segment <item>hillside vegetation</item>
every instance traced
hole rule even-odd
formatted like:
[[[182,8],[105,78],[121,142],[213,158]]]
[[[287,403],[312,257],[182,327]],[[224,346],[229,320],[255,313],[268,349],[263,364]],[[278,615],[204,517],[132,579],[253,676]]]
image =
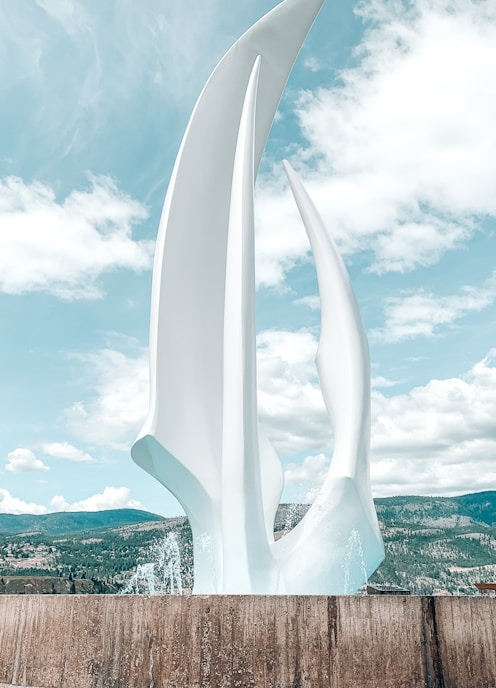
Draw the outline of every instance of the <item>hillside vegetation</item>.
[[[166,560],[172,541],[176,554],[174,564],[180,569],[183,589],[191,590],[193,582],[193,563],[191,533],[187,520],[183,517],[168,519],[149,513],[131,510],[116,510],[91,513],[65,513],[40,516],[14,516],[0,513],[0,577],[8,578],[10,590],[14,590],[12,579],[17,576],[58,578],[65,581],[91,581],[93,585],[78,583],[78,590],[90,592],[114,592],[129,583],[134,577],[135,585],[133,589],[146,591],[145,581],[136,579],[136,574],[147,570],[144,564],[153,562],[165,572],[171,568]],[[393,584],[409,589],[413,594],[433,594],[444,593],[477,594],[474,582],[494,582],[496,578],[496,492],[492,491],[450,498],[402,497],[376,499],[376,505],[386,549],[386,559],[372,578],[371,582]],[[279,538],[299,521],[307,509],[305,504],[280,505],[275,527]],[[40,592],[64,590],[68,585],[39,582]],[[158,589],[167,590],[165,578]]]
[[[24,515],[0,514],[0,533],[16,534],[21,533],[42,533],[48,535],[56,535],[70,533],[75,533],[101,527],[108,528],[151,521],[155,522],[165,520],[160,516],[144,511],[132,509],[119,509],[93,512],[65,512],[36,515],[22,514]]]

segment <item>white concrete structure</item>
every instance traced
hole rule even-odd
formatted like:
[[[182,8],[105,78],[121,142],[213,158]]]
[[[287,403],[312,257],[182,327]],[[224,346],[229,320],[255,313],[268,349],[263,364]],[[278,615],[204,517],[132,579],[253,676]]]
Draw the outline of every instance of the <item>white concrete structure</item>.
[[[322,304],[322,326],[317,365],[323,395],[334,424],[335,444],[332,466],[320,493],[302,522],[279,542],[273,542],[273,523],[283,484],[282,471],[277,455],[258,425],[256,383],[253,189],[256,172],[275,112],[291,67],[323,0],[285,0],[258,22],[234,44],[215,69],[198,100],[180,148],[166,198],[157,241],[153,280],[150,346],[151,397],[148,417],[131,453],[135,461],[168,488],[185,508],[193,530],[196,593],[306,593],[337,594],[355,591],[383,559],[383,547],[369,486],[370,376],[367,342],[346,269],[316,210],[288,164],[287,174],[314,252]]]

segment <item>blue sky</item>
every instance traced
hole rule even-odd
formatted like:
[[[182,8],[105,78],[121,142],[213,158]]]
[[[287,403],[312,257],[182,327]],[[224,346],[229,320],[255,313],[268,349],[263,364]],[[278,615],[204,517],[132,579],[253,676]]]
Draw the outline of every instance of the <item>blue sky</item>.
[[[285,499],[309,499],[326,472],[332,451],[332,430],[320,396],[313,361],[318,338],[319,314],[315,275],[307,241],[280,165],[287,157],[299,172],[345,257],[369,336],[373,377],[371,473],[374,495],[451,494],[496,488],[496,27],[496,8],[492,0],[326,1],[289,80],[261,167],[257,187],[257,308],[260,417],[287,471]],[[165,515],[181,513],[173,497],[131,461],[129,452],[147,409],[147,352],[152,259],[159,217],[172,165],[195,100],[217,61],[241,33],[277,3],[265,0],[147,0],[146,4],[125,0],[29,0],[23,3],[0,0],[0,512],[16,513],[140,506]]]

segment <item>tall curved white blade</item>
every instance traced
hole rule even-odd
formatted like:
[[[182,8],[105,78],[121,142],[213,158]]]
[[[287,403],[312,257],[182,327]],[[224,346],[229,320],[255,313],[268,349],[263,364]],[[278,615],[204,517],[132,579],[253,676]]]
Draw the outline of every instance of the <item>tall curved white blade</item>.
[[[242,109],[252,68],[258,55],[262,56],[256,107],[254,165],[257,169],[278,102],[294,60],[323,0],[286,0],[246,32],[233,46],[216,67],[197,102],[181,145],[168,189],[157,240],[153,277],[150,338],[150,401],[148,414],[141,432],[131,451],[134,460],[169,489],[180,501],[189,517],[193,532],[195,571],[195,592],[221,592],[223,551],[221,499],[224,389],[223,351],[226,252],[234,161]],[[270,445],[263,443],[262,455],[271,459],[270,465],[264,468],[263,476],[277,474]],[[275,510],[272,504],[276,489],[263,489],[265,514]]]
[[[149,412],[140,436],[132,451],[134,459],[146,469],[161,474],[162,469],[142,441],[151,436],[201,484],[211,500],[219,500],[222,446],[224,293],[227,234],[234,158],[243,103],[252,67],[257,56],[262,55],[257,101],[254,165],[256,170],[283,89],[294,60],[323,0],[286,0],[259,21],[237,41],[217,66],[197,102],[180,149],[169,187],[157,240],[152,293],[150,348],[151,374],[151,394]],[[181,483],[171,488],[181,501]]]
[[[324,401],[333,419],[334,431],[334,450],[330,476],[348,476],[354,479],[360,478],[364,474],[368,477],[368,449],[370,433],[370,367],[368,345],[359,310],[345,265],[314,204],[289,163],[284,161],[285,170],[296,202],[311,244],[317,275],[321,305],[321,330],[316,362]]]
[[[223,593],[250,593],[263,591],[266,585],[271,555],[265,531],[258,438],[255,305],[254,205],[254,153],[256,100],[261,61],[259,56],[255,62],[248,86],[240,123],[233,173],[227,248],[224,327],[224,382],[223,405],[222,486],[223,576]]]
[[[323,397],[333,420],[334,430],[334,450],[331,466],[323,486],[305,517],[292,532],[273,546],[274,553],[279,558],[286,592],[342,594],[358,588],[383,559],[384,551],[370,488],[369,468],[370,418],[370,370],[368,346],[357,304],[344,263],[315,206],[289,163],[284,162],[287,176],[310,241],[316,267],[321,303],[321,335],[316,360]],[[346,572],[347,551],[360,552],[361,562],[351,564]]]

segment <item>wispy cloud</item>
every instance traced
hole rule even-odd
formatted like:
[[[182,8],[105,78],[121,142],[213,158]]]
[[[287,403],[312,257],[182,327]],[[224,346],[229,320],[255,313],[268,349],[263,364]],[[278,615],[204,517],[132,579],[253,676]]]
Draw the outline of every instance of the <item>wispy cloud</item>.
[[[74,462],[94,462],[95,460],[91,455],[75,447],[67,442],[54,442],[50,443],[47,443],[42,446],[42,450],[44,454],[54,457]]]
[[[208,55],[213,62],[212,45],[222,52],[228,18],[221,22],[223,5],[222,0],[205,0],[200,3],[189,0],[148,0],[145,4],[127,0],[109,0],[103,3],[74,0],[39,0],[29,3],[0,3],[0,99],[14,92],[19,106],[30,106],[21,113],[30,124],[29,134],[38,133],[30,139],[33,147],[47,142],[54,155],[62,157],[73,151],[80,151],[106,130],[127,118],[130,111],[133,125],[146,126],[143,117],[162,125],[164,113],[190,108],[209,73]]]
[[[87,30],[89,21],[88,15],[84,7],[76,0],[35,0],[35,4],[40,8],[52,19],[59,23],[67,34],[76,38]]]
[[[320,310],[320,297],[317,295],[309,295],[304,297],[299,298],[294,301],[294,304],[297,305],[307,306],[309,308],[313,310]]]
[[[325,68],[325,65],[318,59],[314,56],[309,56],[304,62],[304,67],[312,72],[317,72]]]
[[[438,333],[440,329],[451,325],[468,314],[481,311],[493,303],[496,298],[496,274],[493,274],[481,287],[465,286],[456,294],[442,296],[422,291],[397,297],[388,297],[385,302],[385,327],[371,330],[370,335],[372,340],[384,342],[395,342],[420,336],[430,337]]]
[[[391,380],[382,376],[378,376],[371,379],[371,388],[389,388],[397,386],[405,381],[403,380]]]

